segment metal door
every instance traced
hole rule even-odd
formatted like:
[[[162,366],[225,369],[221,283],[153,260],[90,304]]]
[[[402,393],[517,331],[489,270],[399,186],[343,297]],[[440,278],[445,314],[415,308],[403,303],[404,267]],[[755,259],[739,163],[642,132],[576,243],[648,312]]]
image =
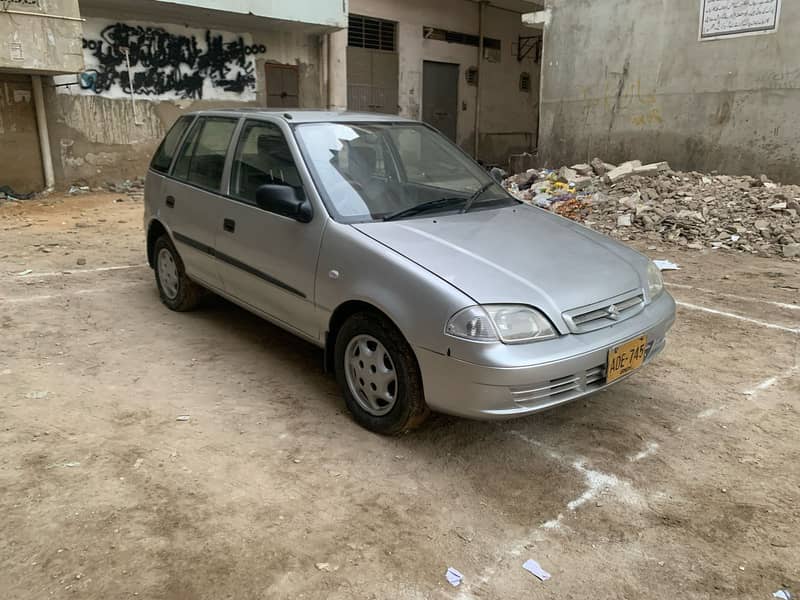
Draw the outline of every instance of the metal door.
[[[399,75],[398,56],[397,52],[355,47],[349,46],[347,50],[348,104],[349,110],[398,114],[398,99]]]
[[[288,108],[295,108],[299,107],[299,78],[297,66],[265,63],[265,74],[267,101],[267,107]]]
[[[459,65],[432,61],[424,61],[423,68],[423,86],[422,90],[423,120],[440,131],[452,140],[456,141],[458,105],[458,87]]]
[[[33,99],[31,78],[27,76],[0,73],[0,141],[0,185],[10,186],[15,192],[24,193],[43,190],[44,185],[40,148]]]

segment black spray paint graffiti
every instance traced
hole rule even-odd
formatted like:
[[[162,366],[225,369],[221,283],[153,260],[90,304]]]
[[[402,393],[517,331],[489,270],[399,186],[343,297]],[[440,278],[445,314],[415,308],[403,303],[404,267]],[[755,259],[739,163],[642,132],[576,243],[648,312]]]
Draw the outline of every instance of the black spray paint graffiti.
[[[265,45],[246,45],[241,37],[226,42],[222,34],[205,31],[205,48],[200,44],[195,36],[178,35],[156,27],[133,26],[117,23],[103,28],[99,39],[83,39],[83,48],[99,66],[82,73],[79,79],[80,88],[91,90],[98,94],[108,91],[116,84],[127,94],[131,91],[127,61],[129,59],[134,93],[146,95],[173,93],[179,98],[202,99],[204,79],[210,80],[212,85],[228,92],[239,93],[255,88],[254,62],[252,56],[266,52]]]

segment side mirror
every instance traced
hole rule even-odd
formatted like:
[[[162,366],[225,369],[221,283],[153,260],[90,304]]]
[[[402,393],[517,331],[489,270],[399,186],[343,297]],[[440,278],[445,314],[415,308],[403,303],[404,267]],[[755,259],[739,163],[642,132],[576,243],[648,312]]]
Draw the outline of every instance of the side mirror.
[[[312,220],[312,208],[310,202],[299,197],[296,189],[287,185],[265,184],[256,189],[256,203],[258,207],[266,211],[294,219],[300,222],[306,223]]]

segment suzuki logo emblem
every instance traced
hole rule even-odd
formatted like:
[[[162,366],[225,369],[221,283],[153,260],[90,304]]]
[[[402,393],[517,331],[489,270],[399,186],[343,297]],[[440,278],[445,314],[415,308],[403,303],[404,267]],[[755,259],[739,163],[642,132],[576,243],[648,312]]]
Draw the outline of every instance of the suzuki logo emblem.
[[[615,320],[618,320],[620,316],[620,312],[616,305],[612,304],[607,309],[608,314],[608,318]]]

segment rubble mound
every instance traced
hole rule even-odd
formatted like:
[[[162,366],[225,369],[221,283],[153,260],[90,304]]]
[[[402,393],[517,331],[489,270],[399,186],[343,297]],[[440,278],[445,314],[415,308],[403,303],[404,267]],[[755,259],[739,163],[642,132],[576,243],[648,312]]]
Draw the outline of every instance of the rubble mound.
[[[776,184],[766,177],[736,176],[672,171],[666,162],[643,164],[639,161],[631,161],[615,166],[595,157],[590,164],[578,164],[558,169],[532,169],[507,177],[502,184],[512,195],[525,202],[567,217],[621,240],[643,240],[655,243],[671,243],[697,250],[726,248],[767,257],[775,256],[800,259],[800,186]]]

